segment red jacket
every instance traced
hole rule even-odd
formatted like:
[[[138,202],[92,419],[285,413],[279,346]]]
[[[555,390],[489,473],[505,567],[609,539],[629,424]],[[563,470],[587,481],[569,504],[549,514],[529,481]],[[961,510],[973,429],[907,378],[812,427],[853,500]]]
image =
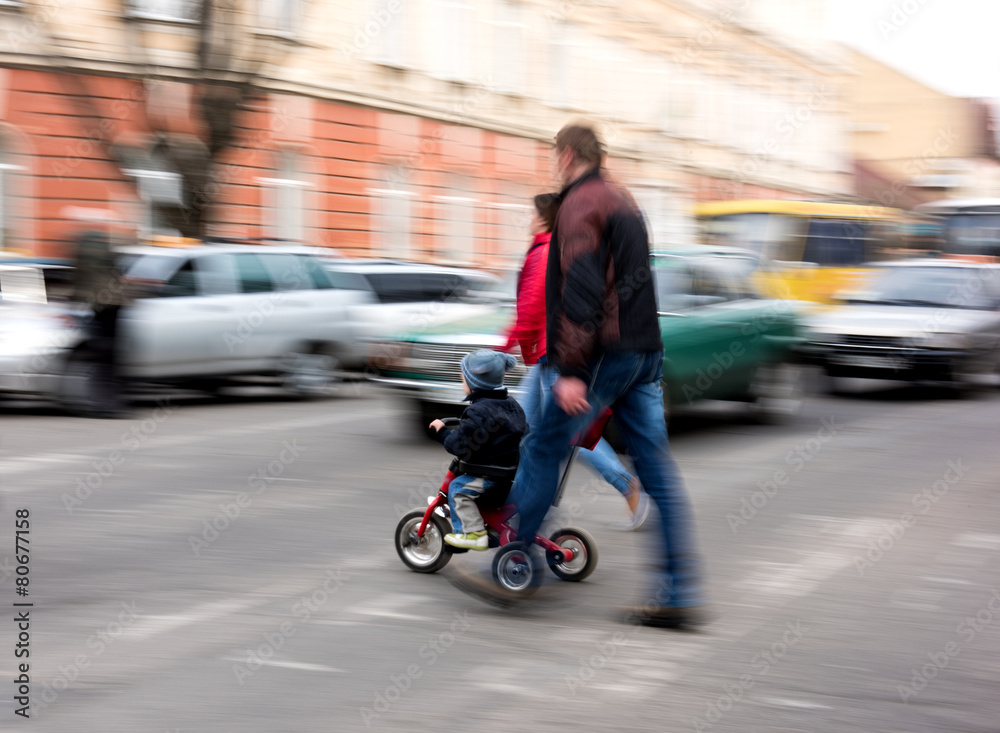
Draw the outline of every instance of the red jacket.
[[[546,272],[550,233],[543,233],[535,236],[527,254],[518,279],[517,296],[517,313],[515,322],[511,328],[504,351],[510,352],[516,344],[520,346],[523,360],[529,366],[535,364],[546,352],[546,311],[545,294]]]

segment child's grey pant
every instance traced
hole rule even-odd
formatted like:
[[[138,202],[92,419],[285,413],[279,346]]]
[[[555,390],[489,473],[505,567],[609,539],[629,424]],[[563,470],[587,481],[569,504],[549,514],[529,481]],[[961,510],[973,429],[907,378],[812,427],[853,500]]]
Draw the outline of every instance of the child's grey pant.
[[[477,499],[486,491],[494,487],[495,482],[479,477],[464,474],[455,478],[449,486],[448,499],[454,532],[458,534],[481,532],[485,530],[485,524],[476,504]]]

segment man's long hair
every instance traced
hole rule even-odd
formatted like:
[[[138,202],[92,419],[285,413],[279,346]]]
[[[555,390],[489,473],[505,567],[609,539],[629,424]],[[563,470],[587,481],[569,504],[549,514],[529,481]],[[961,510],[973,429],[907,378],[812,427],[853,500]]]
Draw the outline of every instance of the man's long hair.
[[[557,133],[555,140],[556,152],[560,153],[567,148],[573,151],[574,156],[577,161],[586,164],[590,167],[599,167],[603,165],[606,152],[606,147],[593,128],[583,124],[573,123],[565,126]]]

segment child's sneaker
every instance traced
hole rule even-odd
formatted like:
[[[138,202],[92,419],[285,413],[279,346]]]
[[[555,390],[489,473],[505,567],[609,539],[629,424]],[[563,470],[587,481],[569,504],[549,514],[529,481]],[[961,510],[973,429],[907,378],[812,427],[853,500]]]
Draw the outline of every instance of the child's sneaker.
[[[451,546],[473,550],[487,550],[489,547],[489,537],[486,531],[478,532],[460,534],[452,533],[445,535],[444,541]]]

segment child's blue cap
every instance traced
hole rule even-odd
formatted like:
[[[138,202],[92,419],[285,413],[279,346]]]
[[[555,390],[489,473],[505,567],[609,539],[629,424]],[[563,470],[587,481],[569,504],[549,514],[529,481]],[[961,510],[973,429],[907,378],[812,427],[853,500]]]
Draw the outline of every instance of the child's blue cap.
[[[498,390],[503,388],[504,374],[516,366],[517,361],[512,355],[484,349],[467,354],[461,361],[461,369],[466,382],[471,390]]]

